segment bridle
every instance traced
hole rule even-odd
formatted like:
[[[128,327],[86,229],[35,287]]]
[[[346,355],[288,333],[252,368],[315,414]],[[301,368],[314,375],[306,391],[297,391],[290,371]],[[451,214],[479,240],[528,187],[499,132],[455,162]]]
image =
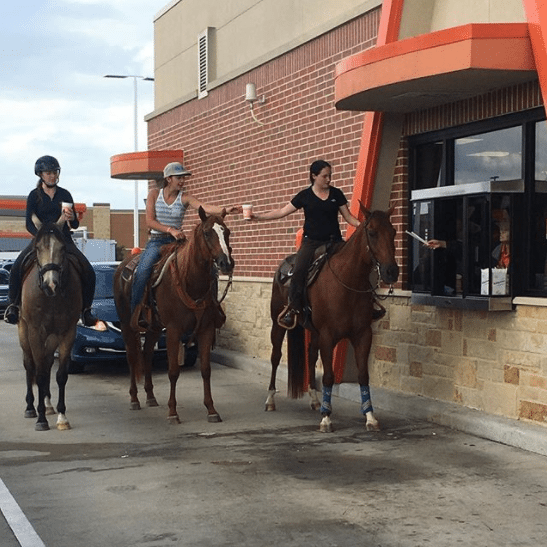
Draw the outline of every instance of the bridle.
[[[372,286],[368,289],[357,289],[349,286],[342,281],[332,267],[330,261],[330,257],[326,260],[330,270],[337,281],[346,289],[352,292],[360,294],[372,293],[373,297],[382,300],[387,299],[393,292],[393,284],[390,284],[388,294],[380,296],[376,291],[380,288],[381,275],[380,270],[380,263],[376,257],[370,245],[370,242],[368,228],[370,218],[364,223],[364,230],[366,235],[367,243],[366,250],[370,253],[372,260],[372,270],[376,270],[377,277],[376,286]]]
[[[39,286],[42,291],[44,287],[44,275],[49,271],[55,271],[59,272],[59,278],[62,278],[63,271],[63,267],[62,260],[60,264],[52,262],[41,265],[39,261],[37,255],[36,261],[38,268]],[[44,236],[48,235],[55,237],[60,241],[54,229],[48,229],[47,232],[44,232]]]

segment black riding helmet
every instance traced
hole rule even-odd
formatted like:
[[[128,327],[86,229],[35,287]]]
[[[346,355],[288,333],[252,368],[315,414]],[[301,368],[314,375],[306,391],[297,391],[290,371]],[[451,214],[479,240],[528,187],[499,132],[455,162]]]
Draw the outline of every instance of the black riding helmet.
[[[61,169],[59,163],[56,158],[47,155],[41,157],[36,160],[35,167],[35,174],[40,177],[41,173],[45,171],[55,171],[59,173]]]

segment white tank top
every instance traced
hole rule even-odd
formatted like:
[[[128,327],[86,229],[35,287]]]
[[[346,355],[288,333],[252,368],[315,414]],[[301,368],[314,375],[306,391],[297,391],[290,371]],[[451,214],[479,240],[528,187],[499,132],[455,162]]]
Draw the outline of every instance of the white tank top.
[[[165,202],[164,197],[163,189],[161,189],[155,204],[156,220],[162,224],[168,226],[178,229],[180,229],[186,212],[186,208],[181,199],[183,192],[179,192],[173,203],[169,205]],[[163,233],[152,228],[151,233],[157,234]]]

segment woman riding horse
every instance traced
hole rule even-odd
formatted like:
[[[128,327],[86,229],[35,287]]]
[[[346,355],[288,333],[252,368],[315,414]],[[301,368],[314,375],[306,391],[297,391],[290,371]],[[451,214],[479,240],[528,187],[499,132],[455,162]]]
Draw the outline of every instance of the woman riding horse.
[[[75,213],[73,201],[70,192],[58,185],[59,177],[61,168],[57,159],[51,156],[42,156],[35,162],[35,173],[39,178],[36,188],[30,192],[27,199],[26,214],[26,228],[34,237],[38,230],[32,218],[34,214],[42,224],[57,222],[61,216],[64,221],[62,229],[67,252],[75,257],[80,267],[82,282],[82,320],[86,326],[94,326],[98,320],[91,314],[91,307],[94,295],[96,279],[94,270],[86,257],[75,245],[71,235],[71,229],[78,228],[79,222]],[[11,269],[9,285],[9,297],[10,303],[5,311],[4,318],[7,323],[17,324],[19,319],[19,309],[21,298],[23,267],[29,256],[33,251],[33,241],[18,256]]]
[[[205,205],[185,191],[184,186],[185,180],[192,174],[180,162],[173,162],[166,165],[163,172],[164,178],[163,189],[152,188],[149,192],[146,204],[146,222],[151,234],[150,238],[141,256],[134,276],[132,289],[131,304],[132,321],[134,326],[148,327],[148,321],[142,314],[143,305],[141,301],[154,266],[161,254],[161,247],[176,240],[187,239],[181,227],[188,207],[198,210],[200,206],[209,214],[221,214],[224,209],[228,213],[239,212],[241,208],[236,206],[227,208]]]
[[[293,213],[299,209],[303,209],[305,218],[304,222],[302,243],[297,253],[292,273],[287,305],[280,314],[278,318],[278,324],[282,327],[290,330],[296,326],[299,314],[304,310],[302,301],[307,272],[317,248],[326,243],[342,241],[338,218],[338,212],[351,225],[357,228],[360,224],[359,220],[352,215],[347,206],[347,199],[341,190],[332,186],[332,169],[330,164],[323,160],[315,160],[309,168],[310,186],[296,194],[284,207],[261,214],[252,214],[251,219],[263,221],[283,218]],[[372,319],[377,319],[383,314],[383,310],[375,310],[376,316]]]

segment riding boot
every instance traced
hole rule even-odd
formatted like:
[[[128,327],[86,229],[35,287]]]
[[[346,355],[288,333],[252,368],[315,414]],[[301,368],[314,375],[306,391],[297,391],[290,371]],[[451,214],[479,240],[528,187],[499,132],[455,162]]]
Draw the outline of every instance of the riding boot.
[[[383,318],[386,313],[386,309],[378,302],[375,300],[373,301],[372,320],[373,322]],[[373,306],[377,306],[381,309],[379,309]]]
[[[6,323],[13,324],[17,324],[19,320],[19,308],[16,304],[12,303],[10,304],[9,304],[5,311],[4,316],[4,320]]]
[[[92,327],[95,326],[98,320],[92,313],[90,308],[86,308],[82,313],[82,321],[84,325],[88,327]]]

